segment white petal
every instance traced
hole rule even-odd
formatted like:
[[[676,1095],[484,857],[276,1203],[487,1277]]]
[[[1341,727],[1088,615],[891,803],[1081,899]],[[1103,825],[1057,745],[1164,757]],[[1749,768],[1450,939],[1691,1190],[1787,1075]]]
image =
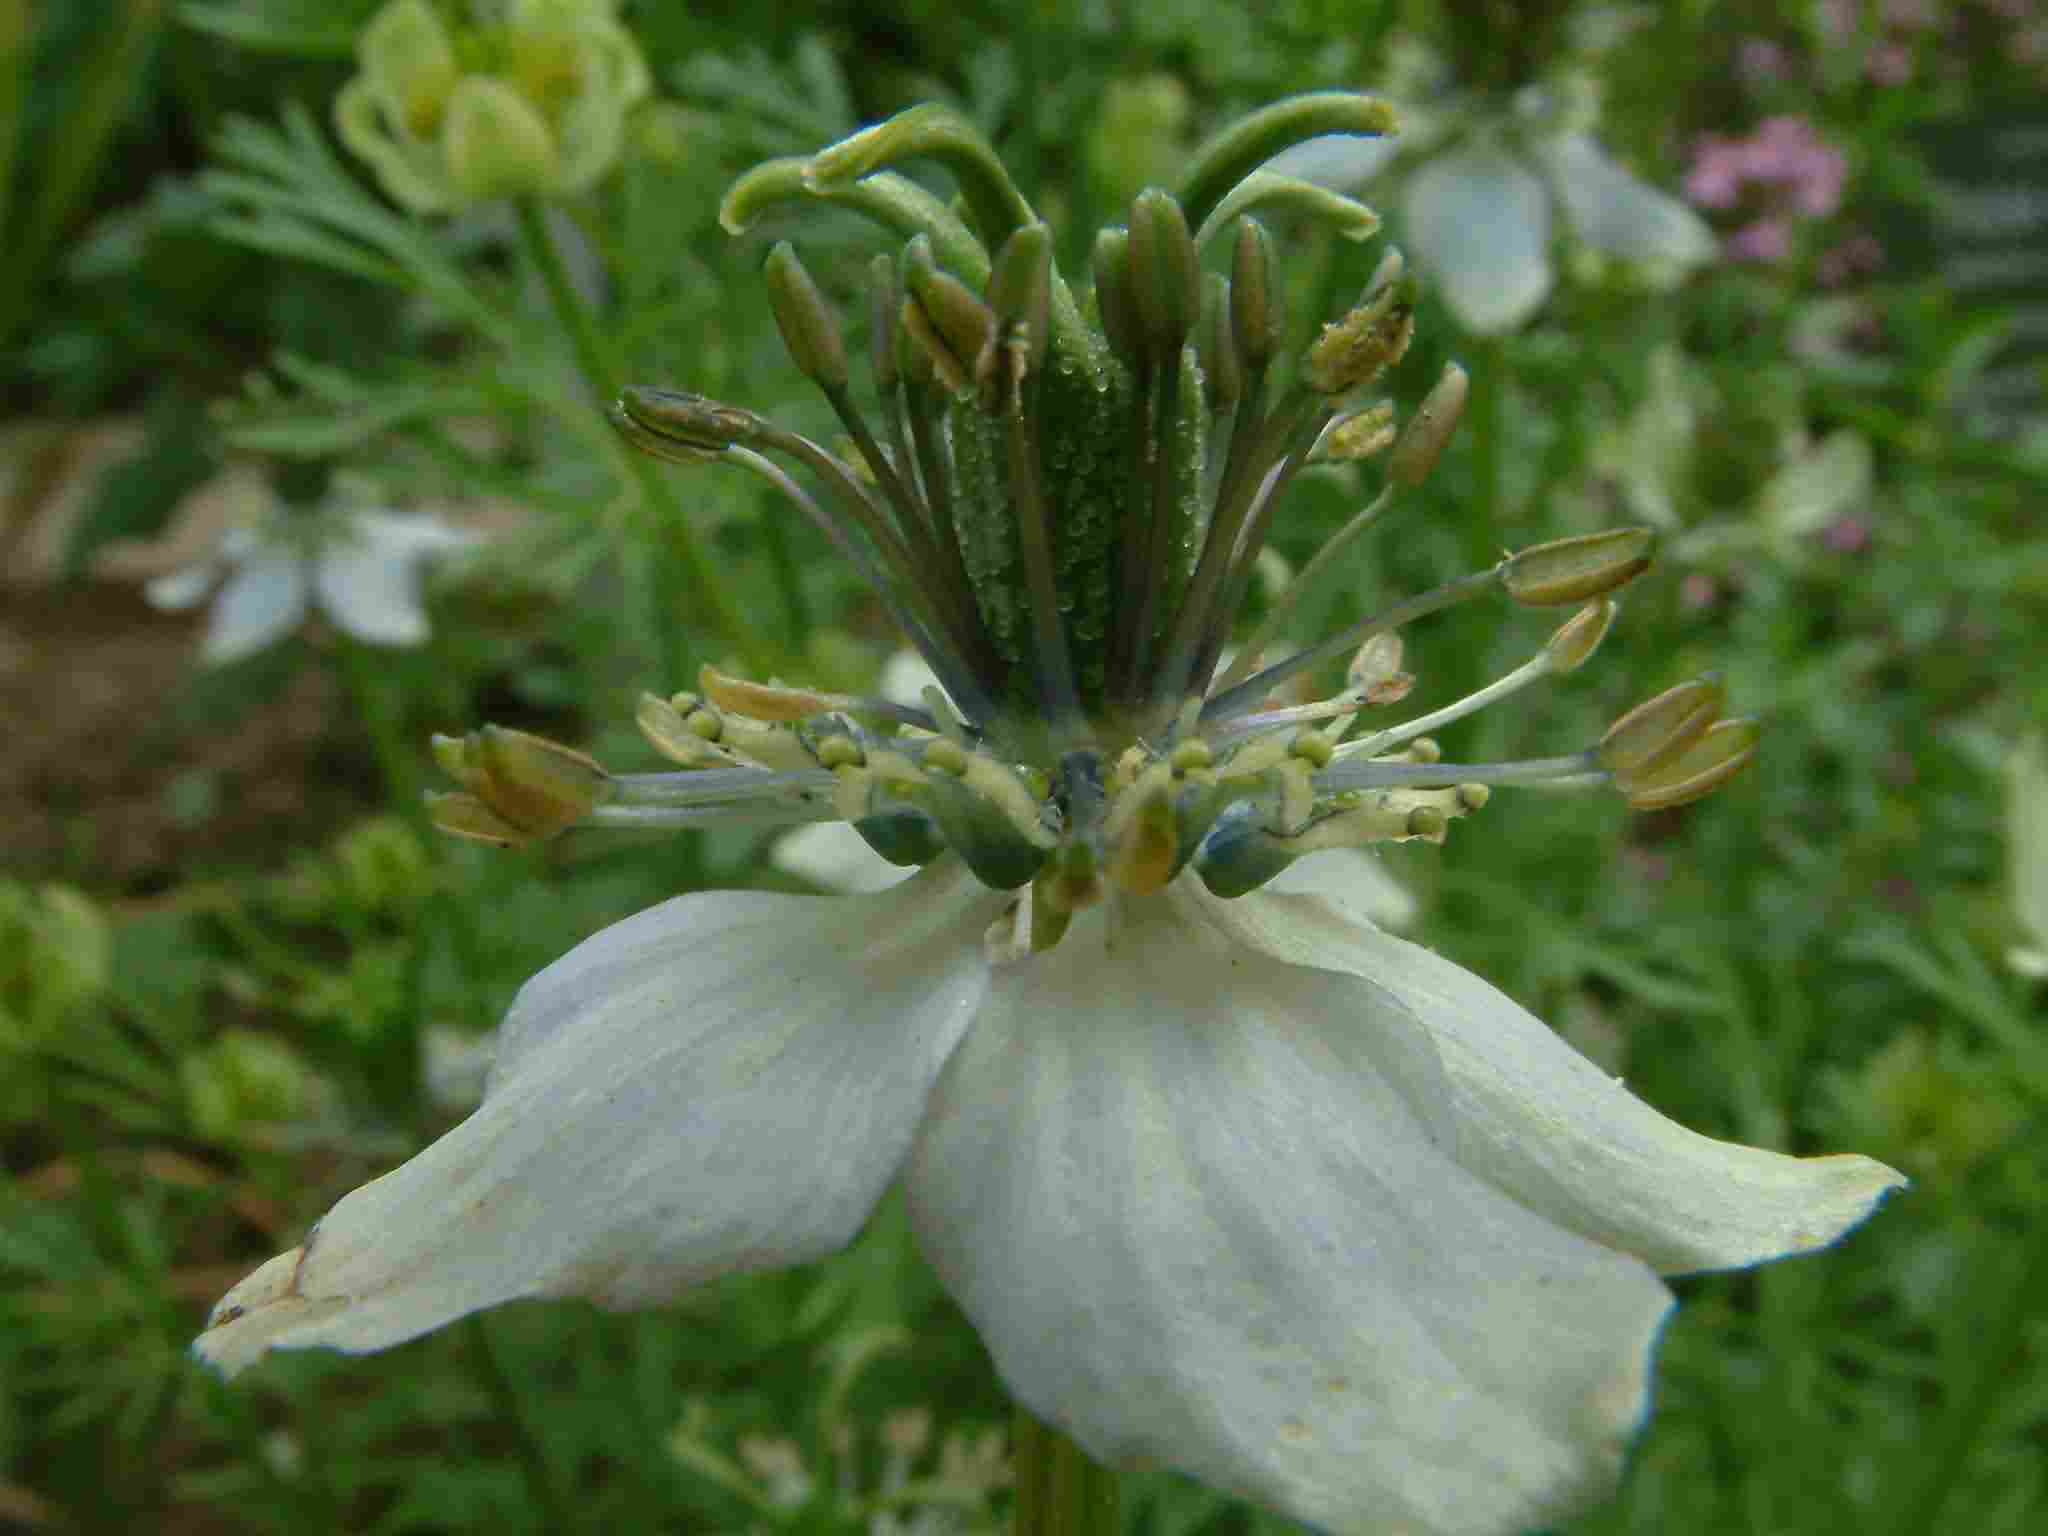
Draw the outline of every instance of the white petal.
[[[1642,182],[1611,160],[1590,136],[1570,133],[1536,145],[1535,154],[1555,187],[1578,236],[1589,245],[1615,258],[1644,265],[1689,268],[1711,260],[1717,245],[1707,224],[1685,203]]]
[[[507,1016],[482,1109],[408,1163],[347,1196],[313,1229],[285,1284],[269,1266],[227,1296],[196,1348],[231,1370],[272,1348],[323,1345],[364,1352],[398,1343],[483,1307],[526,1296],[582,1296],[616,1307],[654,1303],[716,1276],[810,1260],[849,1241],[902,1161],[934,1078],[979,1004],[983,988],[982,933],[1001,900],[980,892],[949,860],[892,892],[862,900],[713,892],[678,898],[604,930],[526,984]]]
[[[841,820],[806,824],[777,838],[769,851],[772,864],[783,872],[808,880],[826,890],[848,894],[868,894],[887,889],[910,877],[915,871],[889,862],[876,853],[851,825]]]
[[[349,513],[348,522],[358,537],[394,556],[418,556],[452,552],[471,548],[485,541],[478,532],[454,526],[434,514],[401,515],[372,509],[360,509]]]
[[[1216,927],[1182,887],[1124,909],[1120,932],[1087,912],[1055,949],[997,973],[979,1019],[942,1077],[909,1167],[910,1212],[928,1256],[975,1322],[1015,1396],[1109,1464],[1156,1460],[1330,1530],[1508,1536],[1558,1521],[1608,1490],[1645,1408],[1650,1351],[1670,1298],[1646,1266],[1546,1223],[1446,1157],[1410,1105],[1445,1091],[1426,1036],[1411,1018],[1358,1019],[1372,995],[1348,977],[1284,964],[1242,947]]]
[[[161,610],[180,612],[196,606],[210,593],[221,574],[221,562],[216,559],[206,559],[152,578],[144,586],[145,599],[153,606]]]
[[[1320,136],[1298,143],[1268,160],[1260,169],[1273,173],[1290,176],[1345,193],[1355,193],[1388,167],[1407,142],[1390,135],[1374,136],[1335,134]]]
[[[891,654],[883,666],[879,681],[879,691],[884,698],[902,705],[922,708],[925,704],[923,689],[940,685],[937,675],[919,652],[909,648],[901,648]]]
[[[1367,850],[1338,848],[1311,853],[1295,861],[1262,888],[1268,892],[1318,896],[1359,920],[1381,928],[1402,929],[1412,924],[1417,914],[1417,899],[1397,880],[1384,869],[1377,855]]]
[[[2008,752],[2004,762],[2008,873],[2012,907],[2015,917],[2037,946],[2048,946],[2048,743],[2039,733],[2025,737]],[[2021,956],[2027,952],[2015,950],[2013,963],[2023,974],[2040,975],[2026,970]]]
[[[299,623],[305,612],[307,580],[303,561],[289,549],[275,547],[257,552],[236,568],[210,608],[207,631],[202,646],[202,659],[211,665],[234,661],[263,649]]]
[[[342,630],[367,643],[397,646],[422,645],[430,632],[423,599],[421,562],[414,538],[389,527],[405,520],[357,513],[350,520],[357,537],[332,541],[321,548],[315,570],[317,598],[322,609]]]
[[[1551,288],[1549,199],[1542,182],[1519,162],[1491,144],[1476,142],[1427,162],[1407,184],[1403,204],[1405,223],[1419,264],[1440,286],[1445,300],[1463,327],[1481,335],[1518,328],[1541,304]]]
[[[1216,921],[1274,959],[1349,973],[1360,981],[1356,1027],[1379,1028],[1386,1016],[1420,1018],[1442,1061],[1444,1100],[1417,1106],[1441,1144],[1464,1166],[1559,1224],[1671,1274],[1744,1266],[1824,1246],[1867,1217],[1883,1194],[1906,1181],[1883,1164],[1855,1155],[1802,1158],[1707,1138],[1667,1119],[1578,1054],[1544,1024],[1486,982],[1424,948],[1364,926],[1317,897],[1254,893],[1233,903],[1208,901]]]

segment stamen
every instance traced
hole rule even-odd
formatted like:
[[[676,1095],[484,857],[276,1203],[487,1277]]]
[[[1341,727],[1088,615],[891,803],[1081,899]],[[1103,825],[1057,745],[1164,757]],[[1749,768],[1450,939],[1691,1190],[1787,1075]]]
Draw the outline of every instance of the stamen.
[[[814,797],[831,794],[835,781],[832,773],[823,768],[777,774],[752,767],[613,775],[614,793],[606,808],[629,807],[710,808],[776,802],[793,805],[810,803]]]
[[[647,805],[611,805],[597,808],[580,823],[578,827],[614,830],[680,830],[716,825],[787,826],[840,819],[829,803],[784,806],[752,805],[694,807]]]
[[[941,644],[928,625],[899,601],[894,589],[868,555],[837,521],[829,516],[809,494],[772,461],[749,449],[733,446],[723,457],[762,477],[793,501],[876,596],[906,637],[932,667],[951,696],[979,720],[993,719],[996,706],[957,652]]]
[[[1587,788],[1607,785],[1610,776],[1600,767],[1597,753],[1591,750],[1564,756],[1483,764],[1383,762],[1370,760],[1334,763],[1314,777],[1318,792],[1335,792],[1396,787],[1456,787],[1467,784]]]
[[[1390,485],[1331,537],[1278,596],[1245,645],[1243,654],[1248,657],[1260,654],[1276,637],[1304,593],[1367,528],[1372,525],[1392,502],[1394,488]]]
[[[1483,709],[1554,673],[1557,669],[1548,648],[1497,680],[1435,711],[1379,732],[1344,743],[1337,750],[1338,757],[1374,756]]]
[[[1217,723],[1251,711],[1265,694],[1281,682],[1348,651],[1354,651],[1368,639],[1417,619],[1473,598],[1498,585],[1498,568],[1492,568],[1457,579],[1405,601],[1381,614],[1341,632],[1210,697],[1202,713],[1203,723]]]
[[[1290,423],[1276,412],[1269,425],[1285,428],[1275,444],[1276,457],[1259,482],[1243,517],[1243,525],[1219,600],[1208,617],[1209,629],[1191,676],[1204,678],[1214,668],[1248,593],[1271,517],[1317,438],[1332,417],[1332,407],[1309,396]],[[1224,678],[1250,670],[1258,653],[1247,647]]]

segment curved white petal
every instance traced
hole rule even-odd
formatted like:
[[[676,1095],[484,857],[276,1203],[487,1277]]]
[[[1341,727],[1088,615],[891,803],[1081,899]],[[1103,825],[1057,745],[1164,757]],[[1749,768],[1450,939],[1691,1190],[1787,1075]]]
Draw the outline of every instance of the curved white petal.
[[[1406,137],[1335,134],[1315,137],[1295,144],[1268,160],[1261,168],[1270,173],[1290,176],[1345,193],[1354,193],[1385,170],[1408,144]]]
[[[902,1161],[934,1079],[982,999],[984,928],[999,904],[948,860],[891,892],[862,900],[722,892],[682,896],[602,931],[530,981],[508,1013],[482,1108],[407,1164],[345,1197],[310,1233],[303,1254],[266,1265],[228,1295],[195,1347],[224,1370],[237,1370],[270,1349],[325,1345],[362,1352],[399,1343],[478,1309],[521,1297],[581,1296],[615,1306],[652,1304],[716,1276],[810,1260],[849,1241]]]
[[[440,517],[432,514],[403,515],[372,509],[357,509],[348,514],[348,525],[359,538],[393,556],[410,557],[451,552],[471,548],[485,541],[478,532],[452,525]]]
[[[1426,162],[1410,179],[1403,197],[1404,219],[1418,264],[1440,285],[1445,300],[1463,327],[1481,335],[1517,329],[1541,305],[1552,285],[1549,199],[1542,182],[1516,159],[1489,143],[1476,141]]]
[[[890,863],[875,851],[850,824],[841,820],[808,823],[776,838],[770,849],[770,861],[776,868],[828,890],[848,894],[868,894],[889,889],[915,874],[914,870]]]
[[[1718,248],[1708,225],[1684,203],[1635,178],[1608,157],[1589,135],[1568,133],[1535,146],[1538,161],[1551,178],[1576,233],[1587,244],[1620,260],[1685,269],[1711,260]]]
[[[905,647],[892,652],[883,665],[877,689],[884,698],[906,706],[922,708],[925,704],[924,691],[927,687],[942,687],[937,675],[918,651]]]
[[[358,511],[349,517],[350,538],[336,538],[322,547],[314,570],[319,607],[345,632],[368,643],[412,647],[424,643],[430,631],[422,593],[422,559],[428,550],[445,546],[426,528],[426,519],[412,520]],[[407,522],[419,521],[419,529],[407,529]]]
[[[152,578],[144,584],[144,597],[154,607],[164,611],[180,612],[195,607],[210,594],[221,575],[222,563],[218,558],[208,558]]]
[[[1364,922],[1386,929],[1405,929],[1417,916],[1417,902],[1412,893],[1384,869],[1377,854],[1366,849],[1334,848],[1311,853],[1290,864],[1262,888],[1268,892],[1317,896]]]
[[[275,547],[258,550],[236,568],[211,606],[201,654],[204,662],[216,665],[236,660],[264,649],[300,622],[304,614],[307,597],[307,577],[303,561],[290,549]]]
[[[1231,903],[1199,895],[1216,922],[1273,959],[1347,973],[1356,978],[1354,1027],[1381,1028],[1386,1017],[1416,1017],[1427,1031],[1441,1063],[1440,1097],[1416,1104],[1438,1142],[1463,1166],[1550,1219],[1592,1240],[1637,1256],[1665,1274],[1740,1267],[1825,1246],[1866,1217],[1885,1193],[1907,1182],[1890,1168],[1857,1155],[1798,1158],[1702,1136],[1666,1118],[1577,1053],[1539,1020],[1480,978],[1419,946],[1370,928],[1315,896],[1256,893]]]
[[[1014,1395],[1111,1464],[1153,1459],[1331,1530],[1507,1536],[1555,1522],[1609,1489],[1645,1407],[1651,1350],[1670,1298],[1645,1265],[1551,1225],[1454,1163],[1412,1106],[1448,1092],[1424,1031],[1406,1015],[1360,1016],[1376,996],[1347,976],[1282,963],[1244,947],[1214,923],[1185,881],[1161,898],[1126,906],[1116,930],[1098,909],[1082,915],[1057,948],[996,973],[980,1017],[942,1076],[909,1166],[910,1212],[928,1257],[976,1323]]]

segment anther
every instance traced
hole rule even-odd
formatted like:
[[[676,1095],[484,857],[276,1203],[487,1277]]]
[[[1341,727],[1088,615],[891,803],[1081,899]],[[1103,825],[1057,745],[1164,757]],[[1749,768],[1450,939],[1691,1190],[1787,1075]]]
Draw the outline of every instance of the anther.
[[[1257,220],[1246,216],[1238,221],[1229,294],[1231,325],[1238,355],[1246,371],[1256,374],[1268,366],[1278,350],[1284,323],[1282,299],[1274,279],[1275,263],[1270,236]]]
[[[1553,606],[1580,603],[1623,587],[1650,567],[1655,531],[1645,527],[1632,527],[1563,539],[1533,546],[1510,557],[1501,568],[1501,584],[1514,601],[1529,606]]]
[[[1289,744],[1290,755],[1305,760],[1317,769],[1327,767],[1334,756],[1334,747],[1328,738],[1318,731],[1302,730],[1297,733]]]
[[[1450,363],[1402,430],[1388,460],[1387,469],[1391,481],[1408,489],[1421,485],[1433,469],[1461,419],[1469,391],[1469,378],[1463,369],[1454,363]]]
[[[1403,357],[1414,330],[1412,282],[1396,282],[1334,323],[1326,324],[1304,358],[1306,379],[1319,394],[1329,397],[1341,396],[1373,380]]]
[[[1633,794],[1638,782],[1650,780],[1697,743],[1720,717],[1726,703],[1725,687],[1716,679],[1708,678],[1682,683],[1636,706],[1609,728],[1596,750],[1599,764],[1608,771],[1625,794]]]
[[[866,754],[854,739],[845,735],[830,735],[817,740],[812,747],[812,752],[820,766],[827,769],[860,768],[866,765]]]
[[[1406,823],[1408,835],[1412,837],[1439,840],[1447,833],[1448,819],[1444,811],[1434,806],[1417,806],[1409,812]]]
[[[805,376],[827,391],[844,390],[849,376],[847,353],[836,316],[799,260],[791,243],[783,240],[772,249],[762,269],[774,317],[791,358]]]
[[[1562,674],[1575,670],[1591,657],[1607,635],[1619,611],[1619,605],[1611,598],[1601,597],[1586,605],[1556,630],[1544,648],[1551,672]]]
[[[1640,811],[1662,810],[1685,804],[1713,792],[1741,771],[1755,755],[1762,731],[1758,722],[1749,718],[1717,720],[1697,741],[1651,772],[1638,776],[1624,787],[1630,807]]]

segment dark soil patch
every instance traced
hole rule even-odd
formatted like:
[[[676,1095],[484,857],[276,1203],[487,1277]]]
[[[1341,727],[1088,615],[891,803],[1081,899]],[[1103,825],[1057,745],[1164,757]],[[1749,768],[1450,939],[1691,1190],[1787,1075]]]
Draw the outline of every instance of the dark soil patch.
[[[289,652],[234,674],[205,675],[196,669],[197,618],[157,613],[130,587],[90,582],[74,587],[0,589],[0,867],[16,878],[60,878],[105,894],[150,895],[198,872],[273,865],[375,802],[379,790],[359,739],[342,729],[337,689],[319,664],[293,666]]]

